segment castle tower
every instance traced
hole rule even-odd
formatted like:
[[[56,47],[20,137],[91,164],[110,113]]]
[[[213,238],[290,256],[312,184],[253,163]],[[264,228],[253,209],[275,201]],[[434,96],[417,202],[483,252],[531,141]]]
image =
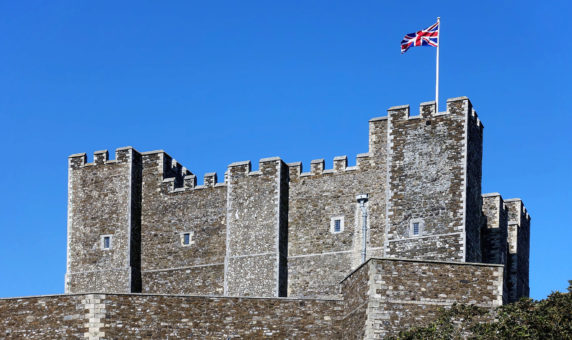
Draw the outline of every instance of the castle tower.
[[[286,165],[277,157],[259,160],[259,171],[251,171],[250,161],[233,163],[229,167],[227,210],[227,234],[224,285],[225,295],[234,296],[286,296],[286,277],[288,201],[288,174]]]
[[[130,147],[116,149],[116,160],[109,160],[107,150],[95,152],[93,163],[86,163],[86,153],[69,156],[68,191],[68,231],[67,252],[66,293],[93,292],[118,292],[125,293],[141,291],[140,272],[140,245],[141,157],[139,153]]]
[[[529,296],[529,263],[530,241],[530,216],[525,208],[521,199],[516,198],[505,200],[505,204],[508,211],[508,256],[506,269],[508,273],[508,278],[507,282],[508,288],[508,296],[509,302],[513,302],[524,296]]]
[[[385,256],[391,257],[456,261],[479,262],[481,258],[480,236],[481,220],[481,188],[482,126],[467,97],[448,99],[446,112],[436,113],[435,102],[421,103],[419,116],[410,116],[409,106],[392,107],[388,111],[388,144],[387,223],[385,243]]]

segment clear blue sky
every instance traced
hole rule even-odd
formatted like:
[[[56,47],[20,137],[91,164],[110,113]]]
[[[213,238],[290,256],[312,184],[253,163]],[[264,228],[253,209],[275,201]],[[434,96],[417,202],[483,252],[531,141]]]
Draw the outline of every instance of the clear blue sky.
[[[483,192],[500,192],[505,198],[522,197],[532,216],[531,247],[531,296],[539,300],[554,290],[564,291],[572,276],[571,149],[572,37],[570,2],[516,1],[431,2],[359,1],[233,1],[229,2],[151,1],[5,1],[0,3],[0,140],[5,154],[0,158],[0,297],[63,293],[66,256],[67,155],[109,149],[130,145],[142,152],[162,148],[200,177],[211,170],[222,174],[231,162],[279,155],[287,162],[302,161],[307,169],[311,159],[324,158],[329,168],[335,155],[347,155],[352,165],[357,153],[367,152],[367,119],[385,114],[389,106],[410,104],[415,111],[419,103],[434,98],[435,48],[416,47],[401,56],[399,43],[404,34],[430,26],[438,15],[442,18],[441,61],[441,99],[468,95],[484,124]]]

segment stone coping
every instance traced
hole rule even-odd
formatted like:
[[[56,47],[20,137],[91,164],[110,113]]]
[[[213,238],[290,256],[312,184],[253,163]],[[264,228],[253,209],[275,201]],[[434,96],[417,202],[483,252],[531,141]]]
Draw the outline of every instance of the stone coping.
[[[460,262],[450,261],[428,260],[415,259],[395,258],[371,257],[365,262],[360,265],[346,276],[346,277],[338,283],[342,283],[365,265],[374,260],[386,261],[407,262],[423,263],[436,264],[463,265],[481,266],[488,267],[504,267],[504,265],[498,264],[479,263],[471,262]]]
[[[298,301],[323,301],[340,302],[344,300],[340,298],[339,299],[333,298],[329,299],[323,298],[299,297],[266,297],[244,296],[234,296],[212,295],[175,294],[145,293],[127,293],[105,292],[87,292],[83,293],[74,293],[54,294],[27,296],[0,298],[0,301],[5,300],[30,299],[35,298],[46,298],[69,297],[77,296],[96,295],[128,296],[147,297],[147,296],[151,297],[155,296],[162,297],[185,298],[195,298],[218,299],[246,299],[269,300]]]

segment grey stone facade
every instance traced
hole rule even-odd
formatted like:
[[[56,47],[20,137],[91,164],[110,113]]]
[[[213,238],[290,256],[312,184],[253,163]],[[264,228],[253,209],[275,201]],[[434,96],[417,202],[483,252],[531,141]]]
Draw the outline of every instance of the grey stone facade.
[[[396,334],[399,330],[433,321],[439,308],[462,302],[492,308],[529,295],[530,216],[521,199],[504,199],[499,193],[481,194],[483,126],[467,97],[448,99],[446,112],[436,112],[434,102],[421,103],[419,116],[410,116],[410,106],[391,107],[387,116],[369,120],[369,151],[356,156],[356,165],[350,167],[346,156],[335,157],[332,169],[325,169],[324,159],[313,160],[305,173],[300,162],[286,163],[278,157],[261,159],[258,171],[252,171],[250,160],[230,164],[220,183],[216,173],[204,174],[204,185],[197,185],[197,176],[161,150],[140,153],[131,147],[117,148],[114,160],[110,160],[107,151],[96,151],[90,164],[85,153],[69,156],[67,270],[65,280],[65,295],[6,299],[0,299],[0,338],[239,338],[329,338],[374,339]],[[367,194],[367,234],[364,242],[362,212],[355,195]],[[366,262],[361,259],[364,246],[367,252]]]
[[[340,296],[338,282],[362,263],[363,236],[361,212],[355,195],[367,194],[368,229],[366,243],[368,257],[380,257],[501,264],[506,265],[504,301],[512,301],[528,294],[529,216],[520,200],[504,200],[498,195],[481,195],[481,171],[483,127],[468,98],[460,97],[447,100],[447,112],[436,112],[434,102],[421,103],[418,116],[410,116],[409,106],[391,107],[387,116],[369,120],[369,151],[357,156],[356,166],[348,167],[347,156],[335,157],[333,169],[324,169],[324,160],[313,160],[307,173],[300,163],[285,163],[277,157],[260,160],[258,171],[252,171],[250,161],[232,163],[219,184],[216,173],[205,174],[204,185],[198,186],[195,175],[162,151],[140,153],[129,147],[116,150],[116,160],[108,160],[107,151],[95,152],[93,163],[86,163],[86,154],[71,155],[69,160],[68,266],[65,292],[76,293],[96,291],[122,293],[131,292],[275,297],[284,296],[327,298]],[[111,236],[111,249],[102,249],[101,241]],[[333,223],[338,223],[339,232],[332,231]]]

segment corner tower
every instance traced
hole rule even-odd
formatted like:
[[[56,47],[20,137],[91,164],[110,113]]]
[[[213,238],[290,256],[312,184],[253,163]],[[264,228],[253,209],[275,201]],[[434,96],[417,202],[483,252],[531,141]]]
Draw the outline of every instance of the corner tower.
[[[480,228],[482,223],[481,172],[482,150],[482,125],[467,97],[448,99],[446,112],[436,112],[435,102],[421,103],[419,116],[410,116],[409,105],[393,107],[388,110],[388,158],[386,191],[387,209],[386,235],[384,249],[385,256],[402,258],[470,262],[477,262],[481,261]]]
[[[141,155],[131,147],[116,149],[116,160],[109,160],[107,150],[95,152],[93,163],[86,163],[86,153],[69,156],[68,191],[68,221],[67,264],[65,293],[96,292],[110,292],[125,293],[141,291],[140,268],[140,227],[141,193]]]

